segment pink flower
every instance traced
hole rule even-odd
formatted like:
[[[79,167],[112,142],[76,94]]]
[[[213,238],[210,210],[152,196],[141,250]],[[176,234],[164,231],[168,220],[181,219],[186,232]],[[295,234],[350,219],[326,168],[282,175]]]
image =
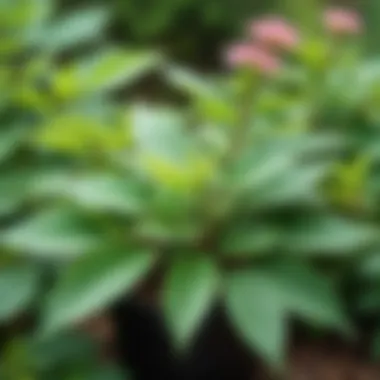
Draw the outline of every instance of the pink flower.
[[[335,34],[346,35],[353,35],[361,33],[363,29],[363,25],[362,20],[360,16],[356,11],[348,9],[342,8],[329,8],[325,13],[324,18],[324,22],[326,29]]]
[[[255,40],[268,46],[277,48],[281,48],[286,50],[290,50],[297,46],[300,40],[299,34],[296,28],[285,20],[279,17],[274,16],[270,17],[264,18],[252,23],[249,28],[250,29],[250,33]]]
[[[280,62],[277,57],[268,52],[262,48],[248,43],[241,43],[233,45],[227,50],[225,58],[229,66],[234,68],[239,67],[246,67],[255,69],[262,73],[271,74],[275,73],[280,67]]]

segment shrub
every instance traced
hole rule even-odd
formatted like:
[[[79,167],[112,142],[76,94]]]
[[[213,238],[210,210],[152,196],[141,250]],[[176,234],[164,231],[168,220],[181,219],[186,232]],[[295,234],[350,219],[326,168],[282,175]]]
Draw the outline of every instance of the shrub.
[[[23,136],[28,150],[27,163],[34,169],[30,177],[17,170],[18,191],[8,190],[5,204],[13,213],[24,199],[28,200],[27,212],[8,221],[0,236],[5,255],[4,271],[11,271],[0,288],[7,295],[1,305],[5,318],[13,317],[29,306],[36,294],[41,272],[51,274],[53,286],[39,306],[41,335],[53,335],[98,312],[126,293],[130,292],[160,263],[166,268],[162,288],[162,307],[176,347],[183,348],[188,344],[215,301],[222,298],[238,334],[271,365],[281,365],[284,360],[289,323],[294,318],[308,324],[311,328],[336,329],[344,333],[352,332],[352,320],[347,313],[341,290],[347,274],[357,271],[378,247],[377,223],[377,102],[380,79],[376,62],[365,61],[360,51],[358,29],[342,30],[327,28],[320,35],[300,31],[278,18],[257,35],[257,27],[240,45],[229,48],[226,57],[233,73],[206,78],[172,65],[164,65],[163,72],[167,81],[189,99],[184,106],[129,104],[121,108],[104,101],[103,93],[122,79],[128,81],[157,62],[151,55],[132,55],[113,51],[80,64],[60,65],[52,80],[57,92],[33,104],[33,124]],[[285,27],[297,37],[285,43],[277,33]],[[15,161],[7,160],[14,175]],[[365,267],[376,271],[374,264]]]

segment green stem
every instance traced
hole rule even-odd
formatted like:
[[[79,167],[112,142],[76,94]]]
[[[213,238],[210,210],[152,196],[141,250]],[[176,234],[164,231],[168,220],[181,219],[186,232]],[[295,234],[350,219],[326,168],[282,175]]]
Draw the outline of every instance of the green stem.
[[[258,87],[258,78],[255,73],[249,72],[251,73],[243,73],[246,79],[237,100],[236,108],[237,112],[236,124],[234,126],[234,133],[231,137],[231,147],[223,158],[222,156],[219,170],[222,172],[229,169],[229,166],[234,162],[241,152],[249,139],[250,124],[252,115],[252,110],[254,105],[255,93]],[[227,206],[227,211],[220,213],[220,202],[226,202],[233,203],[232,199],[221,199],[213,193],[212,193],[210,197],[206,197],[206,202],[205,209],[212,211],[207,216],[204,240],[209,240],[210,236],[213,237],[215,232],[219,227],[226,215],[229,211],[231,206]]]
[[[226,160],[227,162],[233,161],[236,157],[241,151],[244,146],[247,139],[250,125],[250,120],[252,115],[252,111],[254,104],[255,89],[257,91],[257,83],[259,78],[253,73],[248,73],[246,81],[240,95],[237,101],[236,108],[238,113],[234,133],[232,137],[231,148],[227,155]]]

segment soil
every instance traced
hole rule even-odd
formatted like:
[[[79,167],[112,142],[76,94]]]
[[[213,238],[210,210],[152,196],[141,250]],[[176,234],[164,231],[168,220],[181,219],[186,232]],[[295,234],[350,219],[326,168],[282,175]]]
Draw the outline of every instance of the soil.
[[[369,361],[362,357],[358,353],[344,347],[334,348],[330,347],[327,341],[323,345],[319,344],[311,343],[307,345],[303,345],[293,350],[289,364],[289,368],[283,380],[380,380],[380,365]],[[269,380],[268,376],[262,379]]]

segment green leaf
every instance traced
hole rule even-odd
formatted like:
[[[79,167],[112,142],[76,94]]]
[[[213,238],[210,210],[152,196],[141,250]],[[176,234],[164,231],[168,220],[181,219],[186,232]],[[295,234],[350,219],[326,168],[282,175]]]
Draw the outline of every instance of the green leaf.
[[[335,254],[346,255],[361,249],[368,247],[377,242],[378,238],[378,234],[373,226],[348,219],[331,216],[312,216],[301,221],[287,231],[284,244],[289,252],[323,255],[333,255]]]
[[[71,330],[53,336],[49,336],[48,339],[37,339],[33,337],[30,342],[30,352],[32,353],[34,364],[41,372],[45,372],[53,370],[59,366],[64,364],[75,365],[85,361],[93,361],[96,357],[96,349],[90,337],[85,335],[85,333],[77,330]]]
[[[87,255],[70,266],[67,271],[63,273],[49,294],[44,309],[42,331],[47,334],[53,333],[82,320],[92,315],[116,300],[120,296],[131,290],[134,285],[141,279],[152,266],[154,255],[144,251],[133,251],[129,252],[107,252],[100,254]]]
[[[0,322],[8,320],[14,317],[28,307],[37,293],[39,284],[39,271],[33,266],[25,266],[21,267],[5,267],[0,270],[0,296],[1,300],[0,307]]]
[[[67,190],[66,195],[80,206],[94,210],[105,211],[111,211],[121,213],[135,213],[140,209],[141,201],[137,193],[137,189],[125,181],[110,177],[108,178],[94,177],[92,178],[83,178],[77,181],[74,181]]]
[[[328,172],[328,166],[324,165],[319,165],[313,166],[295,166],[290,168],[286,168],[278,173],[276,177],[269,178],[258,185],[250,195],[249,203],[257,207],[272,207],[303,202],[310,203],[318,203],[321,199],[318,192],[319,188],[318,186],[325,177]]]
[[[252,192],[252,190],[259,188],[270,181],[277,178],[283,171],[293,167],[295,158],[295,156],[291,150],[288,143],[284,144],[285,143],[269,140],[271,141],[261,141],[261,142],[245,151],[243,151],[241,156],[235,165],[231,180],[239,190]]]
[[[132,117],[132,132],[135,143],[142,152],[150,154],[155,154],[176,159],[183,157],[185,153],[189,150],[189,142],[190,138],[185,133],[185,124],[181,114],[176,110],[169,108],[165,108],[139,105],[133,108]]]
[[[22,135],[20,130],[13,126],[8,130],[7,130],[0,132],[0,163],[1,163],[6,160],[17,147],[19,142]]]
[[[92,211],[108,211],[125,214],[135,213],[141,209],[141,196],[139,196],[138,189],[133,183],[123,178],[104,173],[99,173],[79,176],[66,176],[64,175],[60,178],[53,173],[53,178],[47,176],[43,182],[39,181],[37,193],[49,196],[61,197],[72,202],[76,205]]]
[[[177,67],[169,67],[166,72],[166,75],[170,84],[182,91],[193,99],[195,108],[204,119],[225,124],[230,124],[236,119],[236,112],[229,96],[227,86],[223,86],[223,82],[218,82],[215,78],[202,76],[190,70]]]
[[[158,218],[154,218],[152,219],[148,218],[139,223],[134,232],[141,240],[163,242],[173,244],[190,244],[202,236],[202,231],[199,225],[194,222],[179,220],[166,223]]]
[[[158,64],[159,60],[158,56],[154,53],[140,52],[132,52],[116,49],[108,49],[77,64],[71,65],[61,70],[55,78],[55,86],[58,96],[64,99],[71,99],[81,97],[85,95],[94,94],[111,90],[117,87],[123,86],[131,84],[141,77],[149,72]]]
[[[92,250],[97,249],[105,243],[97,230],[91,227],[88,222],[77,214],[67,209],[52,209],[41,211],[38,215],[33,216],[6,230],[0,236],[0,242],[8,248],[24,253],[42,257],[58,258],[67,258],[83,254]]]
[[[318,162],[306,164],[302,164],[301,158],[296,156],[301,156],[300,147],[295,146],[294,141],[275,141],[264,141],[243,154],[234,169],[230,181],[240,195],[240,208],[246,211],[259,208],[272,208],[297,204],[320,204],[322,200],[319,186],[329,173],[330,162]]]
[[[192,257],[181,257],[174,261],[172,265],[164,286],[164,307],[166,318],[174,337],[175,342],[181,347],[190,343],[190,342],[205,316],[210,309],[217,293],[219,280],[217,267],[212,260],[204,256],[195,255]]]
[[[236,328],[251,348],[261,354],[266,361],[276,366],[282,365],[285,357],[286,335],[286,310],[280,292],[273,282],[271,278],[259,272],[251,271],[240,271],[230,275],[227,281],[227,288],[226,301],[230,317]]]
[[[380,277],[380,254],[376,253],[371,255],[365,259],[364,260],[359,267],[359,274],[365,277],[365,278],[369,278],[376,279]]]
[[[105,26],[109,18],[109,15],[107,10],[103,8],[92,8],[78,11],[73,14],[63,17],[55,22],[52,26],[44,29],[39,40],[40,45],[47,49],[61,50],[72,47],[76,45],[88,42],[99,37]]]
[[[80,103],[81,108],[62,113],[49,118],[38,128],[32,137],[31,142],[35,144],[40,148],[56,151],[61,151],[67,154],[71,154],[75,153],[84,154],[91,152],[110,154],[116,151],[123,151],[130,145],[130,138],[127,129],[110,123],[110,119],[101,114],[100,105],[96,110],[91,110],[87,104]],[[112,122],[114,124],[115,118]]]
[[[229,277],[227,284],[227,305],[234,323],[253,349],[257,349],[269,363],[279,364],[284,358],[284,345],[286,322],[291,315],[300,317],[305,321],[325,327],[334,328],[347,332],[351,332],[351,328],[343,312],[341,303],[336,290],[331,282],[308,266],[297,262],[278,260],[255,270],[236,272]]]
[[[19,208],[28,197],[29,193],[30,185],[30,181],[31,177],[29,173],[17,171],[12,173],[3,173],[2,178],[0,182],[0,215],[5,215],[10,214]]]
[[[210,78],[205,78],[194,72],[182,68],[174,67],[169,67],[166,72],[167,77],[172,84],[187,93],[196,98],[214,98],[220,96],[220,92],[218,92],[216,87],[211,84]]]
[[[221,248],[224,253],[233,256],[244,256],[253,257],[268,253],[274,250],[280,240],[280,232],[272,225],[257,223],[253,223],[250,225],[239,225],[227,231],[225,235],[222,237]]]
[[[272,276],[272,280],[276,285],[281,293],[283,301],[291,312],[303,318],[308,321],[327,327],[331,327],[339,329],[343,331],[348,331],[349,327],[348,322],[343,312],[343,308],[336,289],[330,279],[320,274],[311,267],[297,261],[283,261],[277,261],[268,268],[268,275]]]
[[[244,152],[234,168],[231,180],[238,190],[246,194],[244,208],[248,204],[257,207],[277,206],[297,202],[317,202],[319,198],[319,186],[329,172],[331,160],[326,160],[329,150],[335,151],[338,140],[326,137],[310,136],[302,134],[291,137],[275,137],[260,140]],[[306,164],[305,159],[309,156],[314,159]],[[315,157],[321,157],[318,161]]]

